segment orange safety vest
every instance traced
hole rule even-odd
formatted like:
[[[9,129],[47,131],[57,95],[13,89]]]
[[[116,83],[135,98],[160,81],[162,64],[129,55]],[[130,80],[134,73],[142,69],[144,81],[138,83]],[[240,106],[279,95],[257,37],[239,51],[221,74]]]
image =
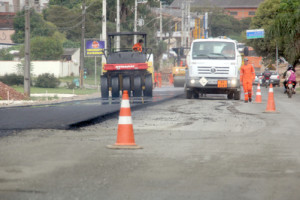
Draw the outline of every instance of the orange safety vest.
[[[135,45],[131,48],[135,51],[143,52],[142,51],[142,45],[139,43],[138,43],[134,44]]]
[[[246,64],[248,65],[244,65],[241,67],[240,74],[240,80],[241,82],[246,81],[253,82],[255,79],[255,71],[252,65],[253,64]]]

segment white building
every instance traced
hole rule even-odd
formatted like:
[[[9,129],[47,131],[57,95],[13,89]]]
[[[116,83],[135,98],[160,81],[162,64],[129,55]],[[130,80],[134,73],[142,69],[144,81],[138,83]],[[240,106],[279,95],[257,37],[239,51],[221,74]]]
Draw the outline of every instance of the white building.
[[[79,76],[80,51],[80,49],[78,48],[71,48],[67,49],[64,49],[64,52],[61,60],[53,61],[31,61],[31,65],[32,69],[31,72],[34,77],[36,77],[42,74],[47,73],[54,74],[55,77],[77,76]],[[22,73],[19,66],[25,64],[20,61],[0,61],[0,76],[4,76],[6,74],[10,74],[14,73],[18,74],[22,74]]]
[[[23,9],[25,5],[25,0],[1,0],[0,3],[0,12],[11,12],[15,13]],[[35,8],[37,12],[41,12],[44,8],[46,8],[49,2],[49,0],[29,0],[30,6]]]

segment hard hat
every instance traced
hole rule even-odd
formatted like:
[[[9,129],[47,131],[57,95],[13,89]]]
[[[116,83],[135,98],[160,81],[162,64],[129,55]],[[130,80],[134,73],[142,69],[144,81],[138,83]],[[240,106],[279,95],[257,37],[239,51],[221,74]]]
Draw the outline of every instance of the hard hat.
[[[248,58],[244,58],[244,61],[248,61]]]

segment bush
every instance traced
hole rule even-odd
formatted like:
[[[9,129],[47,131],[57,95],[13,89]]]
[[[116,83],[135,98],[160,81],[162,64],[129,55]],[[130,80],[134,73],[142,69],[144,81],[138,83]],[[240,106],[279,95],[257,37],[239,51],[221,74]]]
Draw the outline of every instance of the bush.
[[[23,85],[24,81],[24,76],[22,75],[18,75],[14,73],[12,74],[7,74],[1,77],[0,76],[0,81],[7,85]]]
[[[75,89],[76,88],[76,84],[73,82],[69,83],[71,82],[67,82],[67,88],[70,89]]]
[[[39,75],[36,80],[35,86],[37,87],[46,88],[55,88],[59,86],[60,82],[60,80],[53,75],[55,74],[44,73],[46,74]]]

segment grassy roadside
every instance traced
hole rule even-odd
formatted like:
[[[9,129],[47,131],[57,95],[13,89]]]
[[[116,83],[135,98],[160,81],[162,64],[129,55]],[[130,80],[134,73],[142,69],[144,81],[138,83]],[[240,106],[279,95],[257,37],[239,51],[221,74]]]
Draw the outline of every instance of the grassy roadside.
[[[86,80],[85,78],[84,80],[84,84],[93,85],[95,85],[95,77],[93,76],[87,76]],[[74,79],[78,79],[79,81],[79,77],[62,77],[64,78],[60,78],[61,83],[72,83]],[[99,85],[100,84],[100,80],[99,77],[96,77],[96,85]]]
[[[65,94],[71,94],[82,95],[86,95],[96,93],[99,91],[96,89],[81,89],[77,88],[73,90],[74,89],[62,88],[45,88],[31,87],[30,90],[31,94],[38,93],[48,93]],[[24,87],[22,86],[12,86],[15,90],[19,92],[24,93]]]

